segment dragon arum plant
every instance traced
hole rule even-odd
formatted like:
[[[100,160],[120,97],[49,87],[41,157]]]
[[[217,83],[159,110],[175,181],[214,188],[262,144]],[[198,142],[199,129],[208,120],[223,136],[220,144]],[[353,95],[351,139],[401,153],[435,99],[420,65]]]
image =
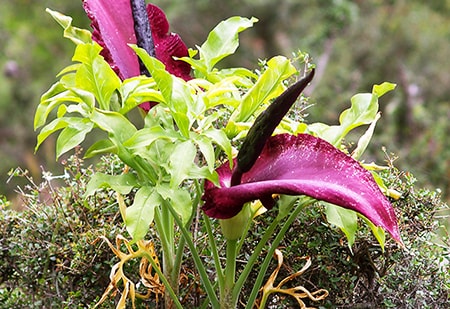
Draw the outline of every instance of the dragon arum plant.
[[[239,33],[253,25],[257,18],[232,17],[218,24],[200,47],[188,50],[178,35],[169,33],[167,19],[160,9],[150,4],[146,7],[144,1],[128,1],[84,0],[84,8],[92,21],[93,33],[72,26],[72,19],[55,11],[47,10],[64,29],[64,36],[76,44],[72,65],[60,71],[59,79],[42,97],[35,115],[34,126],[39,130],[36,149],[52,134],[60,131],[56,143],[56,156],[59,157],[85,141],[87,134],[97,139],[85,152],[86,157],[112,153],[118,156],[129,168],[120,175],[95,174],[88,185],[86,197],[105,187],[115,189],[125,227],[131,239],[118,234],[116,247],[106,240],[121,261],[112,268],[111,282],[101,301],[123,281],[122,297],[116,307],[125,308],[127,296],[135,307],[135,297],[146,298],[163,294],[166,308],[181,307],[179,282],[185,249],[189,250],[207,297],[204,304],[217,308],[235,308],[240,298],[250,309],[257,301],[259,290],[263,287],[262,307],[266,299],[276,275],[271,276],[265,286],[263,281],[273,255],[281,256],[277,246],[299,213],[319,200],[326,204],[327,219],[345,232],[350,248],[356,235],[358,216],[367,222],[382,247],[385,242],[385,230],[397,241],[401,243],[394,210],[382,192],[389,192],[376,175],[376,166],[363,164],[357,161],[370,141],[378,116],[378,98],[395,87],[388,83],[374,86],[372,93],[358,94],[351,99],[351,107],[340,114],[340,125],[330,126],[320,123],[308,124],[285,116],[314,75],[314,68],[303,53],[303,73],[294,66],[292,61],[282,56],[272,57],[258,72],[242,68],[217,68],[218,62],[237,51]],[[262,209],[272,209],[276,215],[261,237],[242,271],[237,271],[236,260],[250,228]],[[191,232],[199,211],[208,239],[209,251],[214,269],[207,269]],[[128,260],[141,258],[141,283],[149,292],[145,294],[137,294],[135,283],[126,276],[123,269]],[[362,125],[369,126],[350,156],[341,142],[351,130]],[[267,252],[250,295],[239,295],[263,250]],[[138,107],[143,111],[143,124],[139,126],[130,120],[129,112]],[[223,253],[213,232],[215,224],[220,224],[226,245]],[[157,236],[162,264],[150,240],[146,240],[150,227]],[[132,193],[132,205],[126,205],[123,196]],[[306,295],[327,295],[324,291],[310,293],[299,288]],[[128,253],[121,252],[121,244],[125,245]],[[298,75],[305,76],[292,83]]]

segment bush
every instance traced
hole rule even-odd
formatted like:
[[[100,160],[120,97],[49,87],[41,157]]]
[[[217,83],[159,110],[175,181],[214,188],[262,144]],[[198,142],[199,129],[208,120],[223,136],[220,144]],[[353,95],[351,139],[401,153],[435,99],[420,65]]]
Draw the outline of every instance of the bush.
[[[58,184],[59,178],[44,172],[45,181],[37,186],[28,176],[27,172],[17,169],[14,174],[28,178],[30,184],[23,189],[20,195],[26,210],[19,212],[9,209],[2,209],[0,213],[2,224],[0,231],[0,308],[8,308],[28,307],[33,308],[77,308],[90,307],[99,299],[109,282],[109,274],[112,263],[113,254],[105,243],[98,241],[98,237],[102,235],[112,239],[122,231],[121,220],[113,193],[108,191],[100,192],[91,200],[83,197],[87,182],[92,174],[92,168],[83,168],[83,162],[76,154],[64,163],[65,173],[62,177],[65,182]],[[118,162],[105,157],[99,169],[114,173],[120,171],[121,167]]]
[[[334,227],[327,224],[320,206],[310,207],[298,217],[280,246],[285,258],[277,282],[303,267],[305,262],[299,258],[306,255],[312,257],[312,266],[302,275],[289,282],[293,286],[301,285],[312,291],[323,288],[331,294],[323,301],[306,305],[325,308],[441,308],[450,305],[449,293],[450,287],[448,234],[437,235],[441,224],[435,215],[449,207],[440,201],[439,192],[414,188],[415,178],[392,167],[381,174],[388,187],[402,193],[402,197],[393,202],[399,216],[400,226],[406,249],[401,248],[391,240],[387,240],[384,253],[368,229],[361,229],[351,252],[342,233]],[[21,212],[10,210],[6,200],[2,199],[0,238],[0,308],[28,307],[33,308],[83,308],[90,307],[99,300],[109,283],[110,268],[117,260],[107,245],[99,240],[98,236],[104,236],[113,241],[118,234],[125,234],[114,193],[107,190],[100,191],[91,199],[85,199],[83,195],[94,168],[83,166],[84,162],[76,154],[65,162],[64,182],[57,184],[59,178],[44,172],[44,182],[36,186],[23,170],[16,170],[15,174],[29,179],[30,184],[22,190],[21,195],[26,209]],[[180,284],[187,308],[192,308],[193,300],[204,297],[188,253],[182,278],[188,278],[189,282]],[[100,172],[115,174],[122,173],[124,167],[117,158],[106,155],[95,169]],[[248,244],[258,241],[261,233],[272,216],[260,216],[247,240]],[[268,305],[277,309],[282,303],[285,308],[296,307],[291,299],[275,293]],[[114,308],[114,298],[101,304],[103,308]],[[196,231],[200,248],[202,228]],[[140,304],[155,304],[154,299]],[[245,255],[238,258],[245,261]]]

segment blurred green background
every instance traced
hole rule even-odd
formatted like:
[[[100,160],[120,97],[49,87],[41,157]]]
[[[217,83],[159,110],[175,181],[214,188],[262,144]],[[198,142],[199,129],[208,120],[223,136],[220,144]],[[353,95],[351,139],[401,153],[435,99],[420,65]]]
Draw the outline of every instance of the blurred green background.
[[[308,122],[336,123],[340,112],[349,106],[349,97],[359,92],[370,92],[373,85],[388,81],[399,85],[395,91],[381,99],[382,117],[378,124],[372,145],[365,155],[365,160],[382,163],[386,160],[385,146],[388,153],[399,157],[394,164],[401,169],[413,173],[422,187],[441,188],[445,201],[450,201],[450,79],[450,0],[410,1],[366,0],[353,1],[341,0],[233,0],[229,1],[185,0],[153,1],[166,12],[171,23],[171,31],[179,33],[189,47],[202,44],[210,30],[220,21],[233,15],[256,17],[260,20],[254,27],[242,34],[240,51],[227,61],[227,65],[257,68],[259,60],[281,54],[290,57],[298,50],[309,52],[317,66],[317,73],[314,82],[306,91],[315,105],[309,109]],[[42,168],[56,174],[62,169],[54,156],[54,144],[50,139],[35,156],[34,149],[36,135],[33,131],[34,112],[40,97],[56,80],[55,74],[70,63],[74,45],[62,37],[62,28],[44,11],[47,7],[73,17],[75,26],[89,29],[89,21],[83,11],[81,1],[65,0],[1,0],[0,8],[0,193],[14,200],[14,190],[19,183],[15,180],[8,182],[8,171],[18,166],[28,169],[38,183]]]

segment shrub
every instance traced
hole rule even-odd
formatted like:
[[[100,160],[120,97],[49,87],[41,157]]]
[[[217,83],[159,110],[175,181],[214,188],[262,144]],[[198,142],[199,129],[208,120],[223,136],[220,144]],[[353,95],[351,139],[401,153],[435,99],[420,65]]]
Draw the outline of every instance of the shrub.
[[[92,168],[83,168],[83,162],[76,154],[64,163],[66,173],[58,178],[44,171],[44,182],[38,185],[28,176],[27,172],[17,169],[14,175],[28,178],[29,184],[19,193],[26,210],[19,212],[9,209],[1,209],[0,216],[2,223],[0,239],[0,307],[7,308],[29,307],[34,308],[76,308],[89,307],[97,301],[108,284],[113,255],[106,244],[97,240],[102,235],[112,239],[118,234],[123,232],[117,205],[111,191],[99,192],[92,200],[83,197],[87,181],[92,173]],[[104,157],[99,169],[114,173],[120,171],[119,161]],[[61,184],[59,178],[64,180]]]
[[[415,189],[415,177],[391,167],[380,174],[389,187],[402,193],[402,197],[393,202],[399,216],[402,234],[406,249],[401,248],[391,240],[386,243],[384,253],[369,230],[361,229],[351,252],[346,243],[344,235],[336,228],[326,223],[321,207],[311,207],[301,214],[290,229],[280,247],[285,257],[278,281],[303,267],[305,262],[299,258],[308,254],[312,259],[312,266],[302,275],[289,282],[292,286],[302,285],[310,290],[327,289],[330,294],[323,302],[307,304],[324,308],[438,308],[450,305],[449,293],[450,287],[448,234],[438,234],[441,224],[436,215],[448,208],[440,199],[439,191]],[[30,184],[23,189],[20,194],[26,209],[20,213],[9,209],[6,200],[2,199],[0,238],[0,308],[28,307],[33,308],[87,308],[97,302],[108,285],[111,266],[117,261],[110,249],[97,238],[104,235],[112,241],[117,235],[126,233],[123,227],[114,193],[107,190],[100,191],[91,199],[85,199],[83,195],[94,168],[85,168],[82,160],[75,154],[64,163],[65,168],[64,181],[58,184],[59,177],[44,173],[44,182],[38,185],[20,169],[15,171],[16,175],[28,178]],[[180,283],[186,308],[192,307],[192,301],[204,297],[192,264],[187,253],[184,271],[185,282]],[[94,170],[112,174],[122,173],[124,166],[114,156],[105,156]],[[291,300],[275,293],[268,307],[296,308]],[[258,228],[269,222],[257,224],[249,237],[248,246],[259,240],[260,234]],[[202,222],[198,222],[196,232],[199,248],[202,248]],[[114,308],[114,298],[101,304],[103,308]],[[137,271],[129,267],[130,276],[137,278]],[[260,216],[260,220],[271,220],[271,216]],[[157,304],[153,300],[139,304]],[[245,261],[245,250],[244,256],[237,257]]]

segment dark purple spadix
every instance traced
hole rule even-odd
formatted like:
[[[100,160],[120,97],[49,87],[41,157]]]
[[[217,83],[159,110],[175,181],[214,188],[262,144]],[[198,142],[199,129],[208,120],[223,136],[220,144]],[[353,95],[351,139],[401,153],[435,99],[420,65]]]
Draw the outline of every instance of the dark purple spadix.
[[[134,23],[135,37],[136,35],[137,45],[147,51],[148,54],[153,57],[156,57],[155,47],[154,44],[149,19],[146,8],[145,0],[131,0],[131,7]],[[145,75],[150,76],[148,71],[141,61],[139,61],[140,65],[140,70],[141,74]]]
[[[190,73],[191,69],[190,65],[184,61],[173,59],[188,56],[188,48],[177,34],[169,32],[169,24],[163,11],[158,7],[152,4],[145,5],[145,0],[83,0],[84,9],[92,22],[93,33],[92,38],[103,47],[101,54],[122,80],[142,74],[148,75],[145,67],[140,65],[137,55],[127,44],[135,44],[144,49],[151,55],[155,57],[165,65],[168,72],[185,80],[191,80]],[[147,111],[151,108],[151,104],[147,102],[140,105],[143,110]]]
[[[308,75],[295,83],[286,90],[270,104],[268,108],[258,116],[249,131],[245,139],[237,156],[236,166],[233,172],[231,183],[232,186],[239,184],[243,173],[247,172],[253,165],[260,154],[264,146],[266,141],[273,133],[276,128],[305,88],[311,81],[314,75],[314,69],[312,69]]]

